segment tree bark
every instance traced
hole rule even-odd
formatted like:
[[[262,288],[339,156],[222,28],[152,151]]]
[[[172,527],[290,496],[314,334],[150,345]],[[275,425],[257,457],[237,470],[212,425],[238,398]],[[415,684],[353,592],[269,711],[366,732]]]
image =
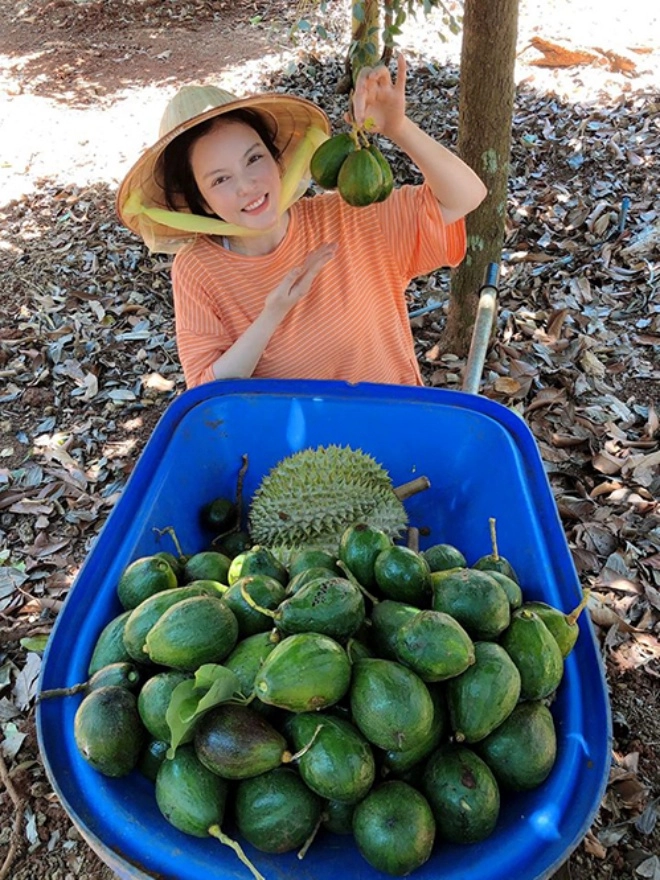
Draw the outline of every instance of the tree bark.
[[[468,351],[478,298],[488,264],[500,262],[505,230],[512,120],[515,88],[514,75],[518,18],[518,0],[465,0],[460,75],[458,152],[462,159],[477,172],[489,190],[487,197],[466,219],[468,241],[466,259],[452,274],[449,310],[443,341],[444,349],[464,356]]]
[[[380,37],[379,33],[380,23],[380,0],[361,0],[352,5],[351,26],[351,45],[346,55],[344,74],[340,80],[336,90],[338,94],[350,94],[360,69],[364,66],[376,66],[380,59]],[[354,13],[360,9],[359,17]]]

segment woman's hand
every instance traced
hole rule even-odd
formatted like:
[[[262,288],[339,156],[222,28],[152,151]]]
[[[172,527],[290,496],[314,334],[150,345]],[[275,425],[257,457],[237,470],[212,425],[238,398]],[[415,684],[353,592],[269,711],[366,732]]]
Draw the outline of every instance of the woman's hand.
[[[303,263],[289,272],[280,283],[268,294],[262,311],[249,327],[212,366],[214,379],[222,379],[252,376],[257,365],[271,337],[290,309],[310,291],[313,282],[323,268],[335,254],[337,249],[336,242],[322,245],[308,255]]]
[[[388,68],[383,65],[374,68],[364,67],[359,71],[352,99],[352,112],[354,121],[359,125],[367,125],[368,130],[379,132],[388,138],[396,141],[397,133],[405,119],[405,106],[406,61],[401,53],[397,58],[397,72],[396,83],[393,83]]]
[[[353,117],[356,124],[365,126],[381,133],[390,140],[412,160],[421,172],[440,205],[445,223],[450,224],[460,219],[478,206],[487,194],[486,188],[476,173],[455,154],[443,146],[405,115],[405,92],[406,62],[400,53],[397,59],[398,68],[396,82],[394,84],[386,67],[363,68],[358,75],[353,96]]]
[[[301,265],[291,270],[283,279],[278,286],[269,293],[264,303],[264,312],[277,315],[280,321],[295,304],[301,300],[310,290],[315,279],[323,268],[335,255],[337,248],[337,243],[324,243],[309,254]]]

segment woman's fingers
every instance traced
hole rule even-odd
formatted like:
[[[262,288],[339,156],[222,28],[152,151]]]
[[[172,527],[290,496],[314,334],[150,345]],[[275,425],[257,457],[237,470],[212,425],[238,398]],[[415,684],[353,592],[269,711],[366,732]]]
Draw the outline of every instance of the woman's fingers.
[[[286,277],[287,293],[290,298],[299,299],[309,291],[314,280],[327,263],[335,256],[338,246],[335,242],[323,244],[310,253],[302,264],[291,271]]]
[[[304,284],[310,287],[312,282],[324,267],[335,255],[337,248],[336,243],[326,243],[308,255],[303,265],[302,270],[294,286],[300,286]]]
[[[364,117],[366,97],[366,92],[368,88],[367,80],[373,69],[369,67],[364,67],[359,71],[352,97],[352,110],[353,116],[358,125],[363,123]]]
[[[387,67],[383,65],[373,68],[365,67],[360,70],[357,78],[352,100],[353,118],[358,125],[364,125],[369,117],[376,117],[376,121],[384,122],[390,112],[390,107],[398,107],[405,103],[405,93],[407,66],[404,55],[400,52],[397,56],[397,74],[395,84]]]

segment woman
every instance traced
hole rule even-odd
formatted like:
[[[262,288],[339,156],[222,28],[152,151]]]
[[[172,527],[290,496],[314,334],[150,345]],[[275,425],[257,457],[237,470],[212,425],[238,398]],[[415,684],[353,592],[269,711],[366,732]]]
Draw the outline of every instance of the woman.
[[[421,130],[405,113],[406,61],[399,55],[396,83],[385,67],[360,71],[352,99],[353,120],[390,140],[412,160],[424,176],[423,185],[397,187],[385,201],[358,208],[350,207],[336,191],[301,199],[312,153],[331,131],[328,119],[314,104],[292,96],[271,93],[240,99],[212,87],[185,87],[170,101],[161,126],[161,138],[128,173],[118,193],[118,214],[154,250],[177,251],[172,273],[178,350],[188,388],[216,379],[247,377],[309,378],[399,384],[422,384],[407,315],[405,291],[412,278],[462,261],[466,246],[464,217],[484,199],[487,190],[475,173],[454,154]]]

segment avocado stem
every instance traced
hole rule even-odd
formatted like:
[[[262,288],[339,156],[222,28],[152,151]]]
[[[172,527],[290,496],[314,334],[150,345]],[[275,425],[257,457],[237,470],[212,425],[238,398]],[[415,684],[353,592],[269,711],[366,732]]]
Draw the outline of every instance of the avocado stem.
[[[489,518],[490,538],[491,536],[492,554],[496,561],[500,559],[498,550],[496,534],[496,519],[492,517]]]
[[[288,755],[288,759],[282,758],[282,762],[285,763],[292,762],[305,755],[314,744],[324,725],[320,723],[316,728],[310,740],[302,749],[295,753],[284,752],[284,755]]]
[[[379,604],[379,600],[368,592],[342,560],[337,560],[337,565],[345,574],[348,580],[352,583],[375,605]]]
[[[238,842],[233,840],[222,832],[219,825],[215,824],[208,828],[209,835],[217,839],[223,844],[229,847],[235,852],[239,859],[250,871],[256,880],[265,880],[265,878],[257,869],[245,854]]]
[[[240,588],[241,596],[248,605],[248,606],[262,614],[273,619],[277,619],[278,615],[277,612],[259,605],[254,601],[247,590],[246,584],[242,583]]]
[[[349,134],[354,143],[356,150],[362,149],[361,147],[358,135],[358,127],[356,123],[352,121],[352,128]]]
[[[419,528],[415,527],[409,527],[407,531],[407,547],[415,552],[419,552],[419,541],[420,533]]]
[[[220,533],[214,537],[211,541],[211,546],[216,547],[219,542],[224,538],[240,530],[239,524],[237,523],[230,528]]]
[[[211,546],[215,548],[222,539],[233,534],[241,531],[243,496],[243,484],[248,465],[248,457],[245,453],[242,457],[242,464],[237,476],[235,496],[236,520],[232,526],[214,537],[211,542]]]
[[[349,638],[346,644],[346,648],[345,648],[352,666],[355,661],[354,661],[352,652],[354,651],[352,645],[355,640],[353,638]]]
[[[300,850],[297,854],[297,858],[301,860],[305,857],[306,853],[316,837],[321,826],[323,820],[323,816],[320,816],[313,830],[305,842]]]
[[[37,694],[36,698],[36,702],[40,702],[42,700],[57,697],[73,695],[77,694],[86,690],[88,686],[88,682],[84,682],[65,688],[56,688],[44,690]]]
[[[237,530],[240,529],[240,525],[242,521],[243,493],[243,485],[248,466],[248,454],[242,454],[242,463],[237,476],[236,490]]]
[[[568,626],[572,626],[576,625],[578,618],[588,603],[591,593],[590,589],[583,589],[583,598],[577,607],[564,618]]]
[[[281,635],[280,631],[275,627],[269,634],[269,642],[273,644],[278,644],[281,640]]]
[[[169,534],[171,537],[175,546],[175,548],[179,557],[183,557],[183,552],[173,527],[168,526],[162,529],[154,528],[153,530],[159,537],[165,534]]]
[[[392,489],[395,495],[400,501],[403,501],[422,491],[427,490],[431,485],[430,480],[425,476],[421,476]]]

